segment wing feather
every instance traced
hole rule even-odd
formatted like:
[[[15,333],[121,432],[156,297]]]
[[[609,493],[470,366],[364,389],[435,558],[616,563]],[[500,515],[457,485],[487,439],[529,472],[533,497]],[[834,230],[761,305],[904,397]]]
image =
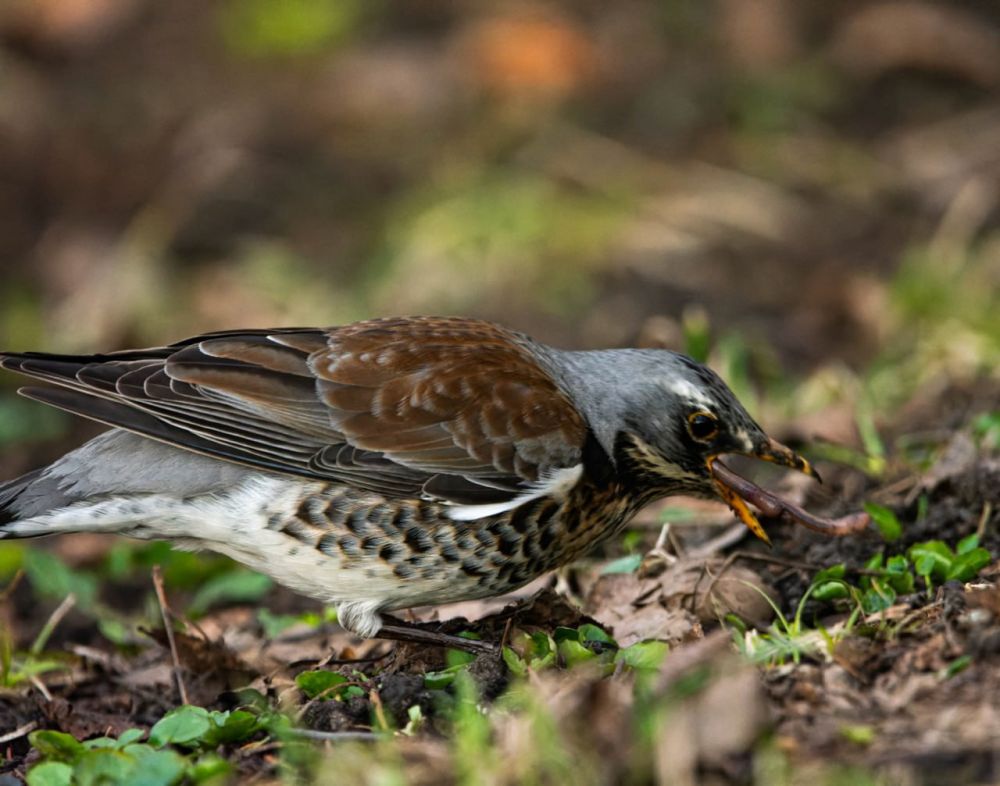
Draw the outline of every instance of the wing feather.
[[[196,452],[279,472],[336,480],[390,496],[425,496],[467,505],[507,501],[553,471],[578,464],[588,428],[582,416],[554,380],[529,338],[484,321],[440,318],[400,318],[364,322],[326,330],[303,328],[219,332],[189,339],[170,346],[93,356],[0,354],[0,366],[55,384],[57,389],[28,388],[26,396]]]

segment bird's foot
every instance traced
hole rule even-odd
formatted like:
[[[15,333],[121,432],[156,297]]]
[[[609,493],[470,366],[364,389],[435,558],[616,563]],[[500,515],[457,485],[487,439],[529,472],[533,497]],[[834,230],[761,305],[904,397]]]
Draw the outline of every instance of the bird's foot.
[[[431,630],[387,616],[383,616],[384,623],[374,636],[378,638],[410,643],[457,649],[477,655],[499,655],[500,647],[492,642],[466,638],[459,636]]]

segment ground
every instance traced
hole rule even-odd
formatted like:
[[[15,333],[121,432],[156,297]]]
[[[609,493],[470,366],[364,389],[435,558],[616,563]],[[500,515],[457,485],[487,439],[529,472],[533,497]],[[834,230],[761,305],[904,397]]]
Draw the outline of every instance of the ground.
[[[741,467],[787,499],[825,516],[870,510],[871,531],[840,540],[770,521],[773,549],[753,540],[725,508],[673,498],[642,512],[619,540],[512,598],[414,612],[417,619],[508,645],[501,660],[351,639],[326,610],[220,558],[92,535],[0,545],[0,786],[117,783],[373,783],[970,784],[999,782],[1000,725],[994,708],[1000,662],[1000,376],[1000,8],[974,0],[704,0],[528,0],[516,3],[330,0],[17,0],[0,6],[0,349],[90,352],[156,345],[217,328],[340,324],[371,316],[429,312],[490,318],[563,348],[654,346],[681,350],[717,369],[769,433],[813,459],[826,483],[765,467]],[[99,430],[17,397],[15,375],[0,374],[0,482],[44,465]]]
[[[1000,533],[1000,461],[997,418],[970,418],[971,413],[996,410],[995,391],[985,387],[941,394],[934,422],[921,427],[942,437],[920,472],[895,457],[877,482],[842,464],[822,463],[823,491],[788,476],[776,488],[814,510],[838,514],[874,503],[883,526],[849,538],[830,539],[786,523],[770,527],[774,548],[757,543],[721,506],[670,500],[641,513],[630,536],[592,559],[524,590],[519,597],[419,613],[417,619],[447,618],[443,629],[508,643],[503,658],[353,639],[308,602],[226,566],[135,544],[108,545],[86,536],[54,544],[57,557],[29,558],[4,592],[4,614],[15,645],[0,699],[5,773],[18,779],[43,760],[85,768],[88,753],[63,751],[32,732],[56,729],[82,741],[152,728],[182,703],[177,675],[188,703],[243,723],[220,738],[197,733],[209,721],[187,718],[195,730],[168,737],[155,750],[180,752],[167,776],[228,770],[257,783],[322,772],[346,756],[373,783],[393,772],[417,783],[464,782],[558,782],[567,766],[581,782],[747,783],[754,782],[988,783],[995,780],[1000,724],[993,696],[1000,685]],[[946,543],[943,560],[958,560],[949,550],[985,548],[988,555],[954,578],[919,560],[928,540]],[[164,562],[178,671],[156,607],[136,608],[153,583],[151,561]],[[213,590],[183,591],[191,569],[216,573]]]

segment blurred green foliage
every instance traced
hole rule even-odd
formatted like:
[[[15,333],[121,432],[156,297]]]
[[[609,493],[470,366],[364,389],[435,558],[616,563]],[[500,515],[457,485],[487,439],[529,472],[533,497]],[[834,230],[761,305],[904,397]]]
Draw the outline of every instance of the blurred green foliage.
[[[407,195],[388,217],[384,262],[370,269],[370,279],[376,302],[394,302],[403,311],[436,309],[451,313],[470,308],[483,291],[519,293],[532,308],[565,316],[580,312],[593,297],[595,284],[592,273],[629,212],[629,201],[571,189],[531,172],[503,171],[473,172]]]
[[[223,39],[230,50],[241,55],[259,57],[306,55],[315,54],[349,40],[366,12],[371,10],[371,4],[358,0],[226,0],[220,15],[220,25]]]

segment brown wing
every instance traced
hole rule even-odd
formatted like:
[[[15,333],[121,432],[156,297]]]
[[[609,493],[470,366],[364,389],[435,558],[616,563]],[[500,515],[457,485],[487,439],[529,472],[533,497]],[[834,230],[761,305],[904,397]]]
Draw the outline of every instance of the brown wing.
[[[0,356],[1,366],[58,384],[62,389],[25,389],[29,397],[191,450],[266,469],[313,478],[336,479],[392,496],[424,495],[464,503],[506,500],[548,471],[577,464],[587,429],[581,416],[536,359],[526,338],[489,323],[456,319],[412,318],[370,321],[328,330],[285,329],[208,334],[164,348],[86,357],[23,354]]]

